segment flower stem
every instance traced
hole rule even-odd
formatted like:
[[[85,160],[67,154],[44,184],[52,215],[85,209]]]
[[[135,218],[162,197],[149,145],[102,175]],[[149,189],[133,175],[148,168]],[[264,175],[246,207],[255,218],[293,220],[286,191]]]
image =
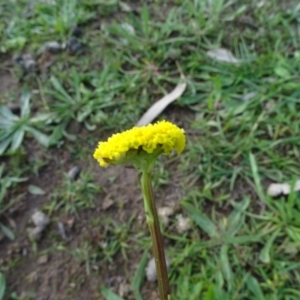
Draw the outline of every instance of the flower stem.
[[[157,211],[154,200],[151,178],[151,173],[147,170],[143,170],[140,179],[140,183],[143,195],[144,200],[144,204],[147,221],[149,228],[152,240],[153,253],[155,261],[159,291],[160,300],[170,300],[170,290],[167,271],[165,254],[164,249],[163,241],[160,229],[158,216]]]

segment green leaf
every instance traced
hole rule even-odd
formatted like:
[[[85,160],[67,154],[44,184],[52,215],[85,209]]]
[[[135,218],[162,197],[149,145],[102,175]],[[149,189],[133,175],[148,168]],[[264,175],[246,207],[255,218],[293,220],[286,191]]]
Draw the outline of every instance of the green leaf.
[[[60,95],[64,97],[57,97],[59,98],[64,101],[66,101],[72,103],[74,102],[73,98],[70,96],[61,84],[56,77],[52,76],[51,76],[50,80],[54,88]],[[57,94],[55,95],[57,96]]]
[[[10,240],[14,240],[15,238],[15,236],[12,230],[6,226],[1,223],[0,222],[0,227],[5,236],[9,238]]]
[[[27,116],[30,114],[30,93],[28,87],[24,87],[21,94],[21,100],[20,98],[21,106],[21,115],[22,117]]]
[[[285,68],[281,66],[277,66],[274,70],[275,74],[279,77],[283,78],[287,78],[291,76],[291,75],[288,69]]]
[[[1,140],[0,145],[0,155],[2,155],[8,147],[11,140],[9,139],[11,138],[7,138],[3,140]]]
[[[13,114],[10,109],[9,110],[6,106],[0,105],[0,115],[2,115],[1,117],[1,121],[2,123],[5,119],[8,122],[13,122],[19,119],[19,117]]]
[[[63,132],[63,136],[65,136],[68,140],[72,141],[76,141],[77,140],[77,136],[72,134],[67,133],[64,129]]]
[[[11,144],[11,151],[13,151],[17,150],[20,146],[23,140],[24,136],[24,130],[22,129],[17,130],[14,134],[13,133]]]
[[[265,300],[265,298],[263,294],[259,284],[256,278],[251,275],[249,275],[246,281],[248,288],[254,295],[256,300]]]
[[[49,120],[51,121],[53,118],[53,117],[52,113],[40,113],[36,115],[30,119],[30,123],[32,124],[33,123],[45,122]]]
[[[235,204],[234,209],[230,214],[228,218],[228,220],[226,236],[230,236],[232,237],[236,235],[236,234],[241,228],[243,226],[245,217],[244,213],[248,206],[250,202],[249,198],[246,197],[241,203]]]
[[[196,224],[212,238],[216,238],[219,237],[219,234],[215,225],[208,217],[204,215],[193,206],[191,204],[184,202],[182,204],[189,213],[191,214],[192,218]]]
[[[266,202],[266,198],[264,193],[263,190],[261,183],[260,178],[258,171],[257,162],[256,164],[255,156],[251,153],[249,153],[249,157],[252,173],[254,180],[255,185],[256,187],[256,191],[261,201]]]
[[[26,129],[28,130],[39,143],[46,147],[48,147],[50,143],[50,137],[39,131],[31,127],[27,127]]]
[[[87,130],[92,131],[93,131],[98,127],[94,124],[90,124],[86,121],[85,120],[84,124]]]
[[[230,265],[228,257],[228,245],[224,245],[221,247],[220,256],[220,261],[222,269],[222,272],[227,282],[227,284],[230,291],[232,289],[233,277],[232,271]]]
[[[145,250],[139,264],[138,268],[135,273],[133,279],[131,286],[131,290],[133,291],[135,298],[135,300],[143,300],[140,291],[144,282],[145,274],[145,270],[147,263],[147,258],[148,250]]]
[[[0,271],[0,300],[4,299],[4,297],[6,286],[6,281],[4,276]]]
[[[264,263],[270,263],[271,259],[270,258],[270,250],[273,244],[273,243],[280,231],[280,229],[277,229],[269,239],[265,245],[260,252],[259,259]]]
[[[28,188],[29,193],[30,193],[34,195],[43,195],[47,193],[42,189],[40,187],[33,185],[29,185]]]
[[[120,297],[116,294],[110,290],[106,287],[102,287],[101,290],[102,294],[105,298],[107,300],[124,300],[124,299]]]

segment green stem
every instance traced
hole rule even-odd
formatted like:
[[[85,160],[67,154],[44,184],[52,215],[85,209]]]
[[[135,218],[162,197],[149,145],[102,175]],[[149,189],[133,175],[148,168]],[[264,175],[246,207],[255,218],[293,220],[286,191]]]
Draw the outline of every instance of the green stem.
[[[170,300],[170,290],[168,278],[166,262],[164,250],[163,241],[160,229],[158,216],[157,211],[155,204],[151,180],[151,172],[144,170],[141,175],[140,180],[141,187],[144,199],[144,204],[147,221],[149,228],[152,240],[153,253],[155,261],[159,291],[160,300]]]

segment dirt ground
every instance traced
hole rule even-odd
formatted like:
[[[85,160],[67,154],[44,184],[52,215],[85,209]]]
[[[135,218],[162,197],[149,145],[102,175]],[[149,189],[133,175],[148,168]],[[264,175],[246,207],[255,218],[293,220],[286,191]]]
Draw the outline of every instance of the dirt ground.
[[[29,168],[33,161],[40,160],[45,163],[36,176],[30,176],[29,180],[19,185],[19,189],[10,191],[9,197],[22,194],[22,200],[5,215],[8,223],[13,225],[16,239],[12,242],[5,238],[1,240],[0,249],[1,265],[6,271],[7,286],[10,293],[14,292],[23,299],[53,300],[74,299],[101,299],[99,291],[101,286],[106,285],[118,292],[122,289],[128,289],[132,277],[137,267],[142,254],[136,251],[134,246],[135,240],[126,241],[129,245],[127,261],[119,252],[115,257],[112,263],[101,263],[92,266],[92,273],[87,277],[85,264],[76,261],[70,253],[86,240],[95,240],[95,247],[92,251],[98,251],[97,246],[99,242],[104,237],[101,231],[105,225],[100,222],[110,217],[119,223],[126,222],[135,214],[132,226],[134,232],[141,230],[147,232],[144,215],[142,198],[137,183],[137,174],[135,170],[123,166],[104,169],[99,167],[92,157],[93,149],[85,149],[88,154],[84,159],[77,160],[69,150],[74,146],[72,143],[64,145],[61,149],[54,148],[46,150],[32,140],[25,142],[25,151],[22,158]],[[29,239],[27,230],[30,226],[30,218],[35,210],[41,210],[50,202],[53,191],[60,187],[64,176],[73,166],[79,166],[82,174],[86,171],[91,171],[94,181],[103,188],[103,192],[96,197],[93,208],[80,210],[77,216],[58,211],[50,215],[50,224],[43,233],[40,241],[34,242]],[[167,199],[169,203],[178,203],[182,194],[180,186],[180,178],[172,178],[172,185],[165,190],[161,189],[157,195],[158,199]],[[2,93],[16,93],[18,89],[18,80],[10,72],[0,73],[0,89]],[[194,115],[191,111],[187,112],[183,120],[180,116],[180,109],[172,107],[167,111],[169,119],[183,125],[185,119],[189,119]],[[156,284],[147,283],[142,291],[146,299],[157,299]],[[45,191],[46,195],[32,195],[27,190],[28,185],[37,185]],[[84,143],[88,138],[89,132],[82,130],[76,143],[80,147],[89,147]],[[70,239],[66,241],[59,235],[58,222],[62,222]],[[101,220],[94,228],[90,220]],[[108,208],[103,208],[108,199],[112,201]],[[9,164],[10,158],[6,157],[1,160]],[[126,299],[133,299],[129,293]]]

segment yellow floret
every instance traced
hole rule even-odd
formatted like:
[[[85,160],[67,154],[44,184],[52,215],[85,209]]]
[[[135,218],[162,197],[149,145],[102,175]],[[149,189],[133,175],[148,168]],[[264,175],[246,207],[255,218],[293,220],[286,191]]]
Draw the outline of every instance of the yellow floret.
[[[169,122],[165,121],[160,121],[155,124],[151,124],[141,127],[135,127],[121,133],[114,134],[105,142],[99,142],[98,146],[93,155],[100,165],[104,167],[117,160],[124,157],[129,150],[134,150],[141,149],[150,154],[159,147],[162,149],[164,154],[170,154],[173,149],[179,154],[184,150],[186,138],[185,140],[184,130]]]

